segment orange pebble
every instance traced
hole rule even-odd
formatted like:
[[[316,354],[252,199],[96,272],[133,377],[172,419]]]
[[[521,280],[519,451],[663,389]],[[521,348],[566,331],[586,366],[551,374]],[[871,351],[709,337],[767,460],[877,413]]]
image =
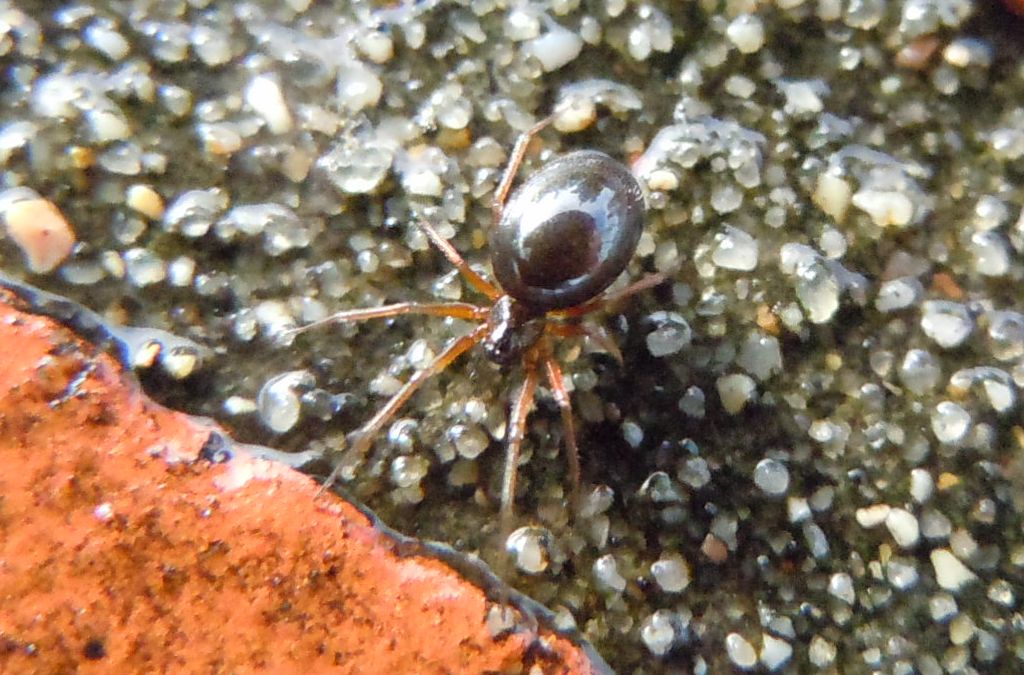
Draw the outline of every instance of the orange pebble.
[[[936,292],[952,300],[958,300],[963,298],[965,294],[964,290],[960,286],[953,277],[943,272],[939,272],[932,276],[932,289]]]
[[[916,39],[903,47],[896,53],[894,61],[897,66],[913,70],[924,70],[940,45],[940,41],[936,36],[928,35]]]
[[[70,255],[76,240],[73,230],[56,205],[44,198],[35,198],[16,202],[9,206],[4,213],[8,235],[24,253],[28,269],[37,274],[46,273],[54,269]]]

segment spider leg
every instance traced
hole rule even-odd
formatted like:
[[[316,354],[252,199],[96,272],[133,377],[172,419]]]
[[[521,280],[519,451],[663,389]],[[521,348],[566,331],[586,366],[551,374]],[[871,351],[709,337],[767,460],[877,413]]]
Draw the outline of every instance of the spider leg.
[[[647,275],[623,289],[618,291],[607,293],[594,299],[574,307],[551,313],[557,317],[568,318],[581,316],[613,304],[625,298],[661,284],[667,279],[667,275],[660,273],[656,273]]]
[[[290,336],[329,324],[389,317],[411,314],[423,314],[481,321],[485,320],[489,313],[487,309],[467,303],[457,302],[435,303],[404,302],[376,307],[362,308],[342,311],[309,324],[284,331],[281,336]]]
[[[510,413],[506,435],[506,453],[501,500],[501,514],[502,532],[507,534],[511,528],[521,446],[525,433],[527,417],[532,407],[539,376],[535,354],[531,350],[524,362],[525,377]]]
[[[540,121],[519,136],[510,156],[509,162],[495,191],[492,204],[493,223],[499,223],[503,207],[515,177],[524,157],[530,142],[534,136],[554,121],[555,117],[552,115]]]
[[[466,335],[451,340],[437,356],[424,368],[415,372],[409,379],[385,404],[382,408],[353,434],[355,440],[347,453],[361,463],[381,429],[411,397],[426,380],[441,372],[462,354],[482,340],[488,331],[487,324],[482,324]],[[320,495],[332,485],[343,465],[339,463],[321,486],[316,496]]]
[[[574,337],[582,335],[587,337],[615,359],[621,367],[625,361],[618,346],[601,327],[583,323],[562,323],[548,322],[546,328],[547,333],[560,337]]]
[[[427,222],[421,220],[416,222],[417,226],[423,231],[433,245],[440,250],[449,261],[472,287],[492,300],[496,300],[501,295],[501,291],[493,284],[472,269],[457,250],[445,239]]]
[[[565,386],[561,367],[552,355],[550,344],[545,340],[543,347],[543,362],[550,388],[561,413],[571,483],[570,502],[571,513],[575,513],[579,503],[579,498],[581,475],[578,446],[576,439],[571,401]]]

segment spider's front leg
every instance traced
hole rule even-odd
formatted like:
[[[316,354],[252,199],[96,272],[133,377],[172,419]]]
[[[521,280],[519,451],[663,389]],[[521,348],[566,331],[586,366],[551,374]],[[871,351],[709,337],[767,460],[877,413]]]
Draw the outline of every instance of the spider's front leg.
[[[415,222],[420,230],[426,235],[428,239],[446,258],[472,287],[493,301],[501,297],[501,291],[494,285],[471,268],[458,251],[429,224],[422,220]]]
[[[509,162],[495,191],[492,202],[492,215],[494,223],[498,223],[501,219],[503,208],[514,179],[523,160],[530,142],[534,136],[553,122],[556,116],[552,115],[540,121],[519,136],[510,156]]]
[[[427,379],[441,372],[462,354],[483,340],[488,330],[487,324],[482,324],[468,334],[451,340],[439,354],[424,368],[414,373],[404,385],[366,423],[353,433],[354,441],[347,454],[355,459],[357,465],[361,463],[381,430]],[[317,497],[328,489],[336,479],[343,465],[339,462],[317,492]]]
[[[459,302],[433,303],[403,302],[388,305],[344,310],[305,325],[290,329],[281,333],[281,337],[289,337],[333,323],[351,322],[413,314],[420,314],[455,318],[467,320],[484,321],[489,313],[488,309],[467,303]]]

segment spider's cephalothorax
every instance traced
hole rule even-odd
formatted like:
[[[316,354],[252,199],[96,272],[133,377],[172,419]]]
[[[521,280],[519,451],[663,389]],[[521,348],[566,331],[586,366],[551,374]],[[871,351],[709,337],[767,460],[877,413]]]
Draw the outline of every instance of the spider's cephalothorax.
[[[591,337],[621,360],[618,350],[603,332],[580,322],[579,318],[614,301],[660,283],[665,278],[658,274],[648,276],[618,292],[601,295],[622,272],[635,250],[644,225],[643,191],[627,167],[602,152],[576,151],[546,164],[509,197],[509,191],[530,139],[553,120],[548,117],[519,137],[492,203],[491,259],[497,286],[470,268],[457,251],[427,223],[417,223],[431,241],[460,272],[467,282],[491,301],[488,307],[460,302],[436,303],[404,303],[344,311],[298,330],[330,322],[353,321],[415,313],[474,320],[480,324],[468,334],[452,340],[425,368],[416,372],[355,435],[349,453],[361,462],[379,432],[427,378],[441,371],[471,347],[481,343],[488,358],[502,367],[522,363],[525,378],[514,400],[506,435],[506,457],[501,499],[503,521],[508,523],[512,514],[519,454],[538,382],[542,372],[560,408],[575,501],[581,476],[570,400],[551,344],[554,337],[583,335]],[[337,468],[323,485],[328,487],[336,477]]]
[[[486,334],[482,342],[484,352],[490,360],[501,366],[509,366],[522,358],[526,350],[534,346],[544,332],[543,315],[508,295],[503,295],[495,301],[488,314]]]

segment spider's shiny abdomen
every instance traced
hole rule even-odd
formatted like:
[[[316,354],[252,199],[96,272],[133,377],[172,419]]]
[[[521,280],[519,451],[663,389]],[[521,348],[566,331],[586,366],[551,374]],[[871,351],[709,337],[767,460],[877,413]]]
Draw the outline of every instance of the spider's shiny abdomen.
[[[643,226],[645,213],[641,188],[627,167],[602,152],[579,151],[562,156],[545,165],[512,194],[506,205],[499,223],[492,229],[490,243],[494,273],[503,290],[516,300],[540,311],[568,308],[590,300],[609,286],[622,271],[635,251]]]

